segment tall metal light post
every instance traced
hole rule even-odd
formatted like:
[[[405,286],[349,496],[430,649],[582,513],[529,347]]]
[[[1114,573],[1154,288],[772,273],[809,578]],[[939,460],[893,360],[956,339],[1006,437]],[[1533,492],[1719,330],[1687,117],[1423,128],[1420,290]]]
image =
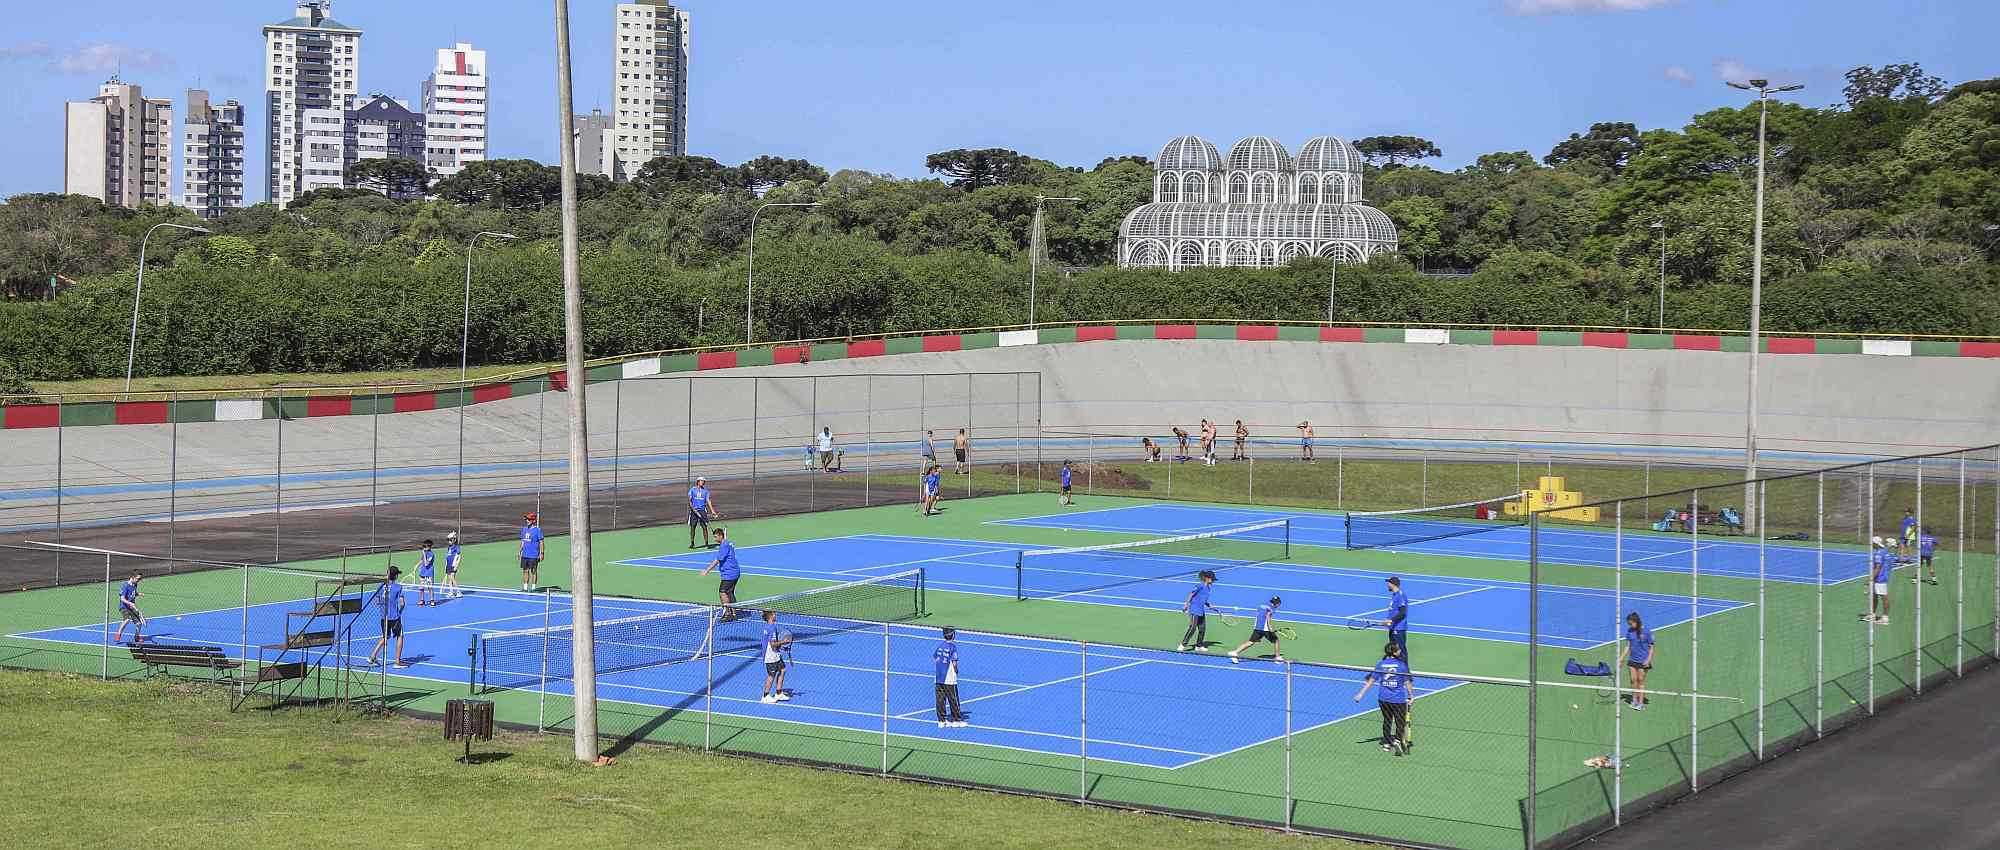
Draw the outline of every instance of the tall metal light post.
[[[206,228],[162,222],[150,227],[142,237],[142,244],[139,260],[137,281],[135,286],[134,301],[130,335],[128,343],[128,361],[125,380],[125,391],[130,393],[136,352],[136,335],[139,316],[140,300],[143,289],[143,282],[147,244],[153,232],[161,228],[169,228],[204,233],[213,233]]]
[[[1728,85],[1737,89],[1756,92],[1759,109],[1758,147],[1753,234],[1753,270],[1748,369],[1745,482],[1757,479],[1758,370],[1761,339],[1760,325],[1763,216],[1766,161],[1766,133],[1769,95],[1804,89],[1800,83],[1772,88],[1766,79],[1753,79],[1746,82],[1729,81]],[[1757,508],[1754,496],[1755,485],[1746,482],[1743,510],[1746,517]]]
[[[1062,197],[1038,195],[1036,199],[1036,205],[1031,227],[1030,266],[1030,296],[1028,316],[1028,325],[1032,327],[1036,321],[1037,281],[1042,227],[1043,207],[1044,203],[1051,200],[1082,203],[1083,199],[1075,197]]]
[[[754,254],[758,218],[762,210],[769,207],[817,207],[823,205],[818,202],[789,202],[783,203],[773,202],[762,204],[753,211],[749,244],[748,278],[746,282],[745,335],[745,344],[753,343],[753,314],[754,310],[752,298],[754,287]]]
[[[1666,241],[1666,229],[1663,221],[1657,221],[1649,227],[1657,232],[1660,249],[1658,293],[1658,318],[1657,329],[1664,332],[1664,295],[1666,283],[1665,270],[1667,246]]]
[[[561,153],[561,191],[562,263],[565,328],[565,371],[568,381],[568,497],[572,623],[573,633],[571,652],[574,758],[603,765],[607,760],[598,754],[591,536],[589,504],[589,459],[583,341],[583,325],[577,221],[577,146],[565,143],[575,135],[568,1],[554,0],[557,48],[559,146]]]
[[[464,288],[460,372],[458,392],[458,451],[456,523],[454,529],[462,535],[465,438],[464,434],[467,382],[469,341],[470,292],[473,252],[480,239],[484,237],[512,240],[518,238],[510,233],[483,231],[474,235],[468,244]]]

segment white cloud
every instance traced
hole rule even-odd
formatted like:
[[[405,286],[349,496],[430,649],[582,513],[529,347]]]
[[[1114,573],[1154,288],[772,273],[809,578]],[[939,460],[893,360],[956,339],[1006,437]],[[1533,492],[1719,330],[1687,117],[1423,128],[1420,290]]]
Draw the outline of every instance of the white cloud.
[[[1668,80],[1685,85],[1691,85],[1695,80],[1694,75],[1685,67],[1678,65],[1667,66],[1663,71],[1663,76]]]
[[[1716,61],[1713,66],[1715,74],[1723,81],[1741,81],[1756,77],[1765,76],[1737,59],[1723,58]]]
[[[1517,15],[1544,15],[1613,12],[1640,11],[1670,5],[1678,0],[1506,0],[1507,9]]]
[[[54,64],[56,69],[66,73],[90,74],[114,73],[124,70],[154,70],[164,68],[172,64],[169,58],[155,50],[108,43],[98,43],[83,46],[60,57]]]
[[[30,41],[6,46],[0,46],[0,61],[7,61],[36,59],[48,56],[52,52],[52,48],[46,43]]]

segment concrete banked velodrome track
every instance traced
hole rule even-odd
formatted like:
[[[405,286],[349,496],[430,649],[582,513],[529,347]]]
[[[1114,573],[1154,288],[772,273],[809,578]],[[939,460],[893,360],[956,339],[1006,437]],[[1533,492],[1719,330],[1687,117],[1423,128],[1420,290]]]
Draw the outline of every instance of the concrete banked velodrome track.
[[[714,370],[603,382],[589,386],[594,481],[667,496],[692,472],[719,478],[800,473],[803,446],[817,426],[830,426],[848,453],[848,464],[907,478],[922,428],[935,429],[943,457],[956,428],[970,427],[979,461],[1083,453],[1082,433],[1103,434],[1099,450],[1133,454],[1138,433],[1164,436],[1169,425],[1245,419],[1271,454],[1291,454],[1299,420],[1313,420],[1323,446],[1342,440],[1356,453],[1409,441],[1442,447],[1558,446],[1587,455],[1698,457],[1738,463],[1743,440],[1746,354],[1729,352],[1568,347],[1326,343],[1195,339],[1102,341],[908,354]],[[541,393],[465,406],[463,475],[459,478],[461,410],[156,425],[108,425],[0,430],[0,528],[14,541],[56,523],[58,466],[62,525],[75,530],[151,521],[241,517],[283,510],[331,510],[451,498],[557,491],[563,487],[564,395]],[[1903,455],[2000,441],[2000,359],[1810,354],[1762,358],[1761,444],[1773,466],[1826,465],[1861,456]],[[495,532],[515,516],[495,516]]]

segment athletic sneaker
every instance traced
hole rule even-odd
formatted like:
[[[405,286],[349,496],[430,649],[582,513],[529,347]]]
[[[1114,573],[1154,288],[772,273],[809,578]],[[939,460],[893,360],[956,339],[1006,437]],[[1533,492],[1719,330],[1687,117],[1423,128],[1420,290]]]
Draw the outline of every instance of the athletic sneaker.
[[[399,661],[394,664],[395,669],[406,669],[413,665],[404,661]]]
[[[1209,652],[1208,648],[1204,645],[1199,645],[1194,648],[1196,652]]]
[[[1643,711],[1645,707],[1646,703],[1642,702],[1632,703],[1631,707],[1633,711]]]
[[[1232,663],[1240,663],[1240,658],[1237,652],[1231,651],[1228,655]]]
[[[1885,615],[1879,615],[1874,618],[1874,623],[1881,625],[1886,625],[1890,622],[1888,615],[1884,614]]]
[[[936,726],[941,729],[950,728],[953,724],[949,722],[945,721],[939,721]]]
[[[969,726],[968,722],[961,720],[956,721],[952,721],[950,725],[954,728],[964,728]]]
[[[1281,655],[1274,655],[1272,659],[1275,662],[1285,662],[1286,659]]]
[[[772,704],[778,701],[772,694],[765,694],[760,698],[760,702],[767,704]]]
[[[788,693],[780,692],[775,697],[775,701],[781,702],[788,701],[792,698]]]
[[[1189,647],[1183,644],[1184,645],[1178,645],[1176,651],[1185,652],[1189,650]]]
[[[1385,742],[1379,745],[1381,749],[1386,752],[1392,752],[1396,749],[1392,744]]]

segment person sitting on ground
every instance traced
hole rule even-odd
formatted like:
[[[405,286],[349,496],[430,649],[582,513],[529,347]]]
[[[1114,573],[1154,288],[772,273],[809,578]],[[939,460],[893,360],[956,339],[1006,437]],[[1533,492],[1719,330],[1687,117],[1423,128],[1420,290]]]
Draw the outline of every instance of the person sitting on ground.
[[[1720,512],[1719,517],[1726,530],[1735,534],[1742,534],[1745,530],[1745,525],[1741,516],[1733,506],[1725,506]]]

